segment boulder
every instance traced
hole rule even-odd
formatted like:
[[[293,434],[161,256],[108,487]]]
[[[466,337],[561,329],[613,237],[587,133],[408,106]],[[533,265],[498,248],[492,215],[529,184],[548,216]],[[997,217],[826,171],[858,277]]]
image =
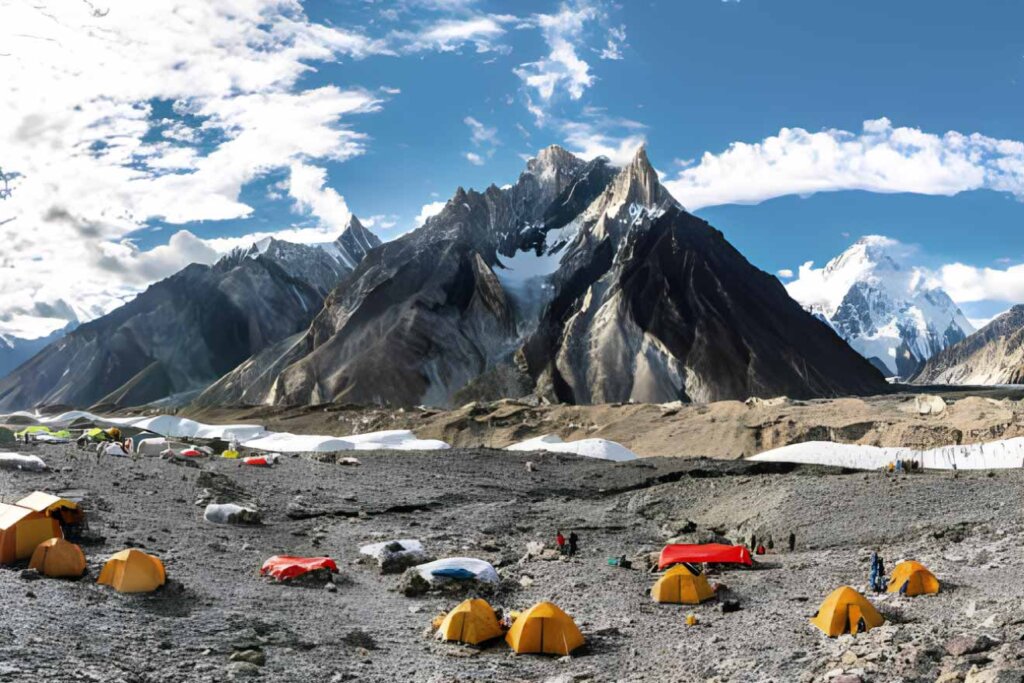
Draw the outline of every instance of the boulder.
[[[963,656],[987,651],[999,643],[988,636],[981,634],[964,634],[955,637],[946,642],[945,649],[948,654],[955,656]]]

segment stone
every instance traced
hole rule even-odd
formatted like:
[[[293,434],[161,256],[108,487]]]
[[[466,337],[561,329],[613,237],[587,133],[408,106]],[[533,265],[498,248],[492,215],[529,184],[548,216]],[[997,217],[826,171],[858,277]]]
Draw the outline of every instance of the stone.
[[[851,673],[845,673],[837,676],[832,679],[832,683],[862,683],[863,679],[859,674]]]
[[[244,662],[258,666],[263,666],[267,660],[262,650],[258,649],[246,649],[234,652],[229,659],[233,662]]]
[[[964,683],[1018,683],[1024,679],[1024,670],[1007,668],[996,666],[984,669],[980,669],[976,666],[972,666],[964,678]]]
[[[961,656],[983,652],[987,651],[997,644],[997,641],[985,635],[977,635],[964,634],[955,637],[946,642],[945,647],[946,652],[954,656]]]
[[[846,666],[851,666],[855,664],[858,660],[858,655],[848,649],[846,652],[844,652],[840,659],[841,663]]]
[[[260,667],[254,664],[240,661],[230,663],[227,667],[227,674],[230,679],[244,678],[258,676],[260,672]]]
[[[533,585],[534,579],[528,575],[524,575],[520,578],[519,583],[522,587],[527,588]]]
[[[37,570],[33,569],[25,569],[20,572],[19,576],[22,580],[31,581],[38,580],[42,578],[42,576]]]

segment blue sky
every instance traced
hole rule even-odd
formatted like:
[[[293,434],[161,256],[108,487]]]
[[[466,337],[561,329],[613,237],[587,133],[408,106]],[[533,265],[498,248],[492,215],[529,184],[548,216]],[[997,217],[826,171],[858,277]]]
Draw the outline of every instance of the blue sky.
[[[1024,295],[1024,208],[1024,125],[1024,5],[1006,0],[978,3],[935,1],[830,3],[808,0],[658,0],[653,2],[440,0],[245,0],[253,16],[183,1],[176,3],[175,21],[189,12],[210,12],[200,25],[246,36],[265,30],[267,40],[254,48],[245,37],[204,52],[203,34],[185,30],[165,37],[178,54],[118,52],[144,66],[96,72],[95,89],[38,111],[19,103],[5,120],[52,117],[73,104],[94,117],[68,134],[67,149],[80,149],[82,130],[96,130],[113,199],[100,207],[69,194],[41,220],[95,226],[104,249],[126,264],[119,293],[138,288],[189,260],[211,260],[215,252],[258,233],[303,230],[328,234],[351,210],[387,240],[415,227],[425,205],[446,200],[458,185],[478,188],[515,181],[527,155],[554,142],[584,154],[628,155],[640,141],[678,199],[720,229],[753,263],[770,272],[793,270],[811,260],[820,266],[863,234],[882,234],[917,247],[917,258],[973,317],[990,316]],[[127,17],[130,3],[118,0],[104,16],[59,15],[68,28],[105,23],[125,32],[177,30],[165,16]],[[23,197],[34,199],[31,166],[16,153],[0,166],[24,174]],[[129,200],[114,182],[125,169],[142,171],[145,183]],[[60,60],[30,77],[50,92],[61,87]],[[20,32],[53,30],[26,11],[14,18]],[[13,49],[37,70],[38,47],[15,42]],[[4,307],[31,315],[24,296],[13,303],[0,301],[0,329]],[[79,53],[88,58],[102,48],[83,42]],[[112,216],[112,200],[131,207]],[[26,141],[25,159],[40,152]],[[40,259],[60,261],[57,248]],[[21,217],[21,238],[32,223]],[[29,298],[44,297],[39,284]]]

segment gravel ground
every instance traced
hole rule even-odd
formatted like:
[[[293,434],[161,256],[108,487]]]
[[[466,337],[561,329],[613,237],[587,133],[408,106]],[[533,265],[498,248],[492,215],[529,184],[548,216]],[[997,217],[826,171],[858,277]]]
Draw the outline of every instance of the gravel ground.
[[[694,681],[844,681],[1023,680],[1024,599],[1021,496],[1024,472],[917,474],[898,479],[872,474],[738,462],[653,458],[620,465],[562,455],[467,449],[424,453],[362,452],[358,468],[302,457],[286,458],[274,469],[245,468],[232,461],[211,460],[194,469],[165,461],[88,457],[71,446],[20,447],[45,459],[51,472],[0,472],[0,501],[12,502],[32,490],[85,490],[94,541],[84,546],[91,567],[83,581],[26,580],[18,567],[0,569],[0,681],[215,681],[249,677],[277,681]],[[456,605],[461,596],[431,594],[411,599],[396,591],[400,578],[357,561],[360,544],[395,538],[420,538],[433,556],[469,555],[492,561],[504,580],[492,603],[513,610],[551,599],[575,618],[589,643],[572,659],[512,655],[503,642],[479,649],[435,642],[424,634],[433,616]],[[765,556],[759,569],[716,574],[743,608],[723,614],[714,602],[695,607],[653,605],[647,593],[655,578],[642,568],[626,570],[608,566],[606,558],[623,554],[640,558],[686,528],[691,519],[698,530],[682,535],[686,541],[710,536],[774,538],[777,552]],[[842,584],[864,587],[870,550],[879,549],[890,569],[901,557],[922,560],[944,582],[942,594],[912,599],[891,596],[875,601],[890,622],[868,634],[829,639],[806,623],[826,594]],[[162,557],[171,582],[155,594],[127,597],[93,583],[104,558],[129,545]],[[342,569],[334,590],[271,584],[256,574],[261,563],[272,554],[331,555]],[[256,503],[265,518],[262,526],[242,527],[207,524],[197,503],[205,487],[214,489],[220,502]],[[556,528],[578,531],[583,552],[572,561],[523,559],[528,541],[550,542]],[[258,649],[263,665],[231,663],[233,653]],[[790,531],[797,535],[797,551],[781,551]],[[700,619],[695,627],[683,623],[690,611]]]

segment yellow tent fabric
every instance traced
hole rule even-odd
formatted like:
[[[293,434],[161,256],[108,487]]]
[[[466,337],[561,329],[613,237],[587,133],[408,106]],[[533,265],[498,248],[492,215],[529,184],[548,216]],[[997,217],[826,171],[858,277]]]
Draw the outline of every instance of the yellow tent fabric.
[[[461,603],[445,616],[439,627],[437,635],[438,639],[445,641],[455,641],[475,645],[502,636],[502,631],[494,611],[487,601],[480,599],[469,599]]]
[[[16,505],[22,507],[41,513],[50,513],[56,510],[63,508],[74,510],[78,507],[76,503],[41,491],[36,491],[17,502]]]
[[[137,549],[126,549],[111,556],[104,566],[98,578],[97,583],[111,586],[117,591],[127,593],[151,592],[166,582],[166,574],[162,562],[157,558]]]
[[[694,575],[682,563],[672,566],[652,587],[651,594],[654,601],[659,603],[698,604],[714,597],[714,594],[704,574]]]
[[[842,586],[831,593],[820,606],[817,614],[810,622],[832,638],[848,632],[856,635],[859,631],[867,631],[884,623],[884,618],[866,598],[850,586]]]
[[[29,567],[48,577],[81,577],[86,570],[86,559],[80,547],[63,539],[53,538],[39,544],[31,556]]]
[[[39,544],[51,538],[62,538],[63,536],[59,523],[43,514],[23,507],[0,503],[0,564],[6,564],[30,558]]]
[[[567,655],[584,644],[585,640],[572,618],[551,602],[541,602],[521,614],[515,621],[506,635],[506,642],[517,653],[523,654],[527,653]]]
[[[906,582],[907,588],[904,595],[911,596],[938,593],[940,588],[940,584],[937,578],[925,567],[919,562],[909,560],[897,564],[894,569],[887,589],[888,593],[897,593]]]

